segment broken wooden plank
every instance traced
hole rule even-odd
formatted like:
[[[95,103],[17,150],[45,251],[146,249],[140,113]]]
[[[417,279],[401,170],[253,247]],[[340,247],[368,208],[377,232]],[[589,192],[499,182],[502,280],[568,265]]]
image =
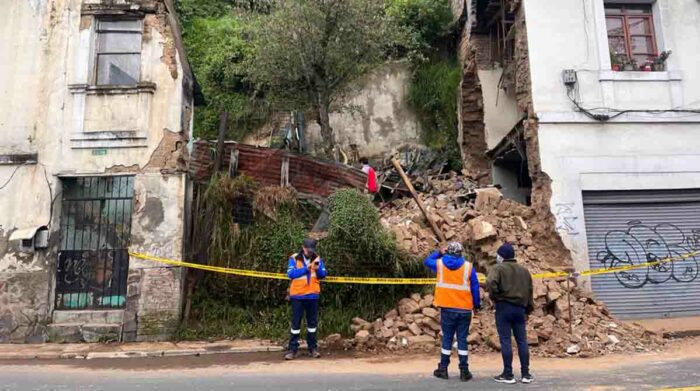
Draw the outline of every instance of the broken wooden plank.
[[[439,228],[435,222],[429,215],[413,186],[410,180],[405,173],[399,162],[394,158],[392,158],[392,163],[399,174],[426,219],[431,227],[433,231],[441,242],[446,242],[445,236]]]
[[[223,161],[223,157],[225,148],[225,133],[228,126],[228,112],[224,111],[220,113],[220,119],[216,149],[216,154],[214,162],[214,173],[218,172],[221,168],[221,165]]]

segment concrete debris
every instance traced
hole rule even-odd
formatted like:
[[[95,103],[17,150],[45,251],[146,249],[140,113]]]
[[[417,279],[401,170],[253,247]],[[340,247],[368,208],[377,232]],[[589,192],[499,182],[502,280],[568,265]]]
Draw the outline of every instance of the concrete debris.
[[[463,243],[468,259],[473,262],[478,272],[486,274],[495,261],[496,250],[505,241],[515,246],[518,261],[533,273],[561,271],[563,268],[552,266],[568,263],[561,259],[561,249],[552,247],[552,242],[535,241],[536,232],[547,232],[543,222],[530,207],[503,198],[499,190],[492,187],[478,188],[468,179],[456,174],[425,179],[425,187],[430,190],[419,194],[430,216],[450,240]],[[604,305],[578,286],[575,281],[563,277],[533,281],[535,308],[528,321],[528,343],[533,354],[548,357],[567,357],[573,355],[590,357],[615,352],[651,351],[664,344],[663,339],[635,324],[624,323],[614,318]],[[383,319],[381,330],[371,330],[370,343],[355,340],[354,344],[358,349],[373,350],[384,348],[394,350],[401,347],[398,336],[434,338],[438,346],[440,337],[439,310],[433,306],[433,295],[415,295],[401,300]],[[407,198],[398,198],[382,206],[380,211],[382,224],[396,236],[399,247],[418,256],[426,256],[438,246],[438,242],[414,200]],[[482,288],[481,293],[483,311],[478,312],[473,318],[469,337],[470,349],[478,352],[500,350],[500,341],[496,330],[492,303]],[[578,350],[572,354],[571,345],[576,345]],[[358,323],[353,321],[353,331]]]
[[[579,346],[575,344],[570,346],[566,349],[567,354],[576,354],[580,352],[581,350]]]

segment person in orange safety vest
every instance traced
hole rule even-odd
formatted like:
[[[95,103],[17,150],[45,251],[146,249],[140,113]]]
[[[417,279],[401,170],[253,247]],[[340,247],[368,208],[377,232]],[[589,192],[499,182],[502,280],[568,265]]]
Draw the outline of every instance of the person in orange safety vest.
[[[291,256],[288,261],[288,268],[287,272],[290,282],[289,296],[292,308],[292,313],[289,349],[285,356],[286,361],[296,358],[298,351],[302,317],[306,314],[307,338],[307,343],[311,356],[315,358],[321,357],[317,347],[317,336],[318,312],[320,293],[320,281],[326,277],[327,273],[323,261],[316,253],[316,239],[305,239],[301,251]]]
[[[441,359],[438,367],[434,372],[434,376],[443,379],[448,379],[448,369],[455,333],[457,338],[460,375],[461,381],[468,381],[473,377],[469,370],[468,361],[468,346],[467,339],[472,316],[472,312],[480,308],[479,281],[475,270],[472,264],[464,259],[462,245],[457,242],[450,242],[448,246],[432,253],[425,259],[424,264],[437,274],[434,298],[434,305],[440,309],[440,317],[442,332],[442,340]]]

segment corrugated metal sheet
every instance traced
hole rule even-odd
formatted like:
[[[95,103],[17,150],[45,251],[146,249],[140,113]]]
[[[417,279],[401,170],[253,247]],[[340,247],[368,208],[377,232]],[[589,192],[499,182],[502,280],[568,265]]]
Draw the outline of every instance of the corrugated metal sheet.
[[[622,266],[678,256],[700,250],[700,190],[679,190],[672,191],[588,192],[583,193],[585,220],[591,268]],[[627,319],[640,319],[700,315],[700,279],[698,273],[700,257],[692,257],[671,264],[597,276],[592,276],[592,287],[597,296],[604,301],[616,316]]]
[[[279,186],[281,181],[282,160],[286,157],[289,161],[289,170],[288,174],[289,184],[302,194],[311,194],[326,197],[333,193],[336,189],[348,187],[363,189],[366,182],[366,175],[359,169],[302,155],[297,155],[283,150],[259,147],[227,142],[225,148],[225,155],[223,161],[223,166],[228,168],[231,152],[235,149],[239,150],[238,163],[238,173],[252,177],[263,185],[270,185]],[[213,159],[214,143],[199,140],[195,143],[189,165],[189,170],[191,177],[198,181],[204,180],[211,176]]]

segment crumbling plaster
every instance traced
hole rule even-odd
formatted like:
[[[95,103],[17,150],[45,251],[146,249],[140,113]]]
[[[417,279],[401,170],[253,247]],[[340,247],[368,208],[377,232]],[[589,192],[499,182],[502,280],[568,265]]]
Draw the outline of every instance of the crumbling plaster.
[[[135,174],[135,205],[132,232],[140,252],[158,251],[167,257],[180,258],[182,253],[183,220],[185,185],[186,144],[191,132],[192,98],[192,79],[182,50],[174,17],[165,12],[173,8],[170,0],[49,0],[43,1],[9,0],[0,16],[0,33],[13,39],[0,40],[0,48],[10,61],[0,62],[0,99],[7,103],[0,106],[0,153],[38,153],[40,163],[20,166],[0,165],[0,184],[13,177],[0,192],[0,295],[0,303],[7,301],[11,305],[0,307],[0,342],[27,341],[47,336],[31,324],[49,323],[60,222],[61,186],[59,176],[118,174]],[[145,13],[145,27],[141,58],[141,80],[151,83],[140,91],[127,95],[118,89],[107,94],[88,90],[94,28],[93,15],[106,12]],[[13,230],[50,223],[50,249],[30,254],[18,253],[16,243],[8,243],[7,239]],[[169,292],[168,305],[154,305],[153,311],[169,310],[170,319],[179,319],[180,289]],[[114,131],[133,130],[139,137],[139,146],[135,147],[116,137]],[[136,302],[138,309],[146,314],[151,310],[147,302]],[[128,97],[138,97],[138,105],[131,111]],[[158,198],[161,205],[157,208],[145,200]],[[17,298],[34,297],[41,306]],[[173,283],[177,288],[180,280],[176,274]],[[14,288],[10,293],[7,281],[11,281]],[[159,270],[159,266],[150,263],[149,268]],[[146,268],[133,261],[134,268]],[[53,219],[49,216],[53,204]],[[132,112],[133,116],[118,114]]]

